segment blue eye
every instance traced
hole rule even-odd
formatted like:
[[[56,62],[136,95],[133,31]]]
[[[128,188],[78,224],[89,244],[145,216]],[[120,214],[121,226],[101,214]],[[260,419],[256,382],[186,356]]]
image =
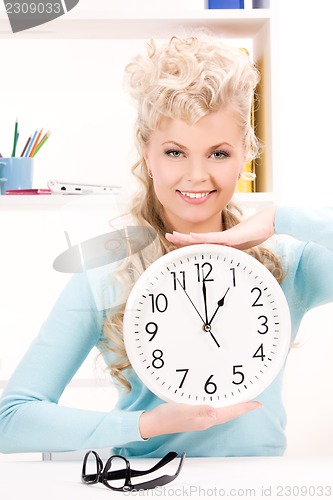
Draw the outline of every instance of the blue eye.
[[[219,151],[213,151],[215,152],[211,153],[211,157],[213,157],[215,159],[222,159],[230,157],[229,153],[226,153],[228,152],[221,150],[217,150]]]
[[[168,150],[164,153],[168,156],[175,158],[179,158],[181,157],[183,153],[181,151],[177,150]]]

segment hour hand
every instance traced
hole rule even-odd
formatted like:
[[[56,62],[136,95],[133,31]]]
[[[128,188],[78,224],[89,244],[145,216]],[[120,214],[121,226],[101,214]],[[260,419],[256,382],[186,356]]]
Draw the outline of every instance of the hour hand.
[[[229,286],[225,293],[223,297],[217,302],[217,307],[213,315],[208,323],[209,327],[210,326],[215,316],[220,308],[224,306],[225,298],[230,289],[230,287]]]

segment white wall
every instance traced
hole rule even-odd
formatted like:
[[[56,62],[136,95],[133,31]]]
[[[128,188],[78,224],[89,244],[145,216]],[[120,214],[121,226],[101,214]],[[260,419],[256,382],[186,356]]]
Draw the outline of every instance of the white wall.
[[[134,111],[127,96],[123,93],[120,75],[130,55],[141,49],[144,41],[106,40],[25,40],[1,39],[0,43],[1,65],[8,77],[1,81],[0,104],[0,150],[3,155],[10,153],[15,117],[19,118],[22,140],[38,127],[52,130],[51,138],[36,157],[35,186],[43,187],[49,178],[130,185],[129,167],[133,157],[132,126]],[[274,90],[278,99],[279,118],[274,125],[279,145],[279,170],[276,188],[277,200],[285,203],[332,202],[331,126],[325,122],[331,118],[333,109],[331,62],[330,26],[332,10],[331,0],[312,2],[308,0],[279,0],[275,46],[279,63],[274,69]],[[0,383],[8,377],[13,367],[26,349],[67,278],[51,269],[54,257],[66,247],[64,231],[73,228],[73,219],[63,212],[8,212],[1,210],[0,285]],[[287,369],[285,396],[289,417],[288,426],[289,454],[332,454],[333,446],[333,407],[316,385],[321,384],[329,391],[330,368],[333,346],[331,322],[332,308],[328,306],[309,314],[301,327],[301,335],[309,338],[305,346],[292,352]],[[97,409],[109,408],[113,401],[113,391],[103,386],[103,368],[97,370],[98,388],[86,389],[83,397],[79,382],[96,373],[93,355],[79,373],[77,384],[64,394],[64,402],[80,406],[89,391],[94,393],[93,405]],[[104,211],[95,220],[106,225],[111,213]],[[91,230],[95,216],[90,213]]]
[[[332,144],[333,86],[332,29],[333,3],[329,0],[279,0],[276,2],[278,15],[276,49],[278,56],[278,65],[275,71],[274,89],[279,98],[280,123],[278,129],[279,135],[278,142],[279,146],[280,164],[278,192],[282,201],[288,203],[296,201],[333,204],[332,190],[333,180],[332,155]]]
[[[10,78],[4,79],[1,84],[0,105],[1,112],[0,129],[0,150],[3,156],[9,156],[11,151],[15,118],[18,117],[20,132],[18,151],[22,150],[29,135],[39,128],[51,131],[51,136],[35,158],[34,187],[46,187],[47,180],[51,178],[63,181],[69,181],[126,185],[129,175],[130,155],[133,150],[133,124],[134,110],[128,96],[124,93],[122,82],[123,69],[136,47],[143,46],[143,41],[137,40],[44,40],[41,47],[41,40],[29,39],[23,40],[0,40],[2,68],[10,68]],[[32,68],[32,59],[41,59],[40,66]]]
[[[333,66],[331,37],[332,27],[333,5],[330,0],[321,0],[314,2],[307,0],[278,0],[277,5],[277,39],[275,43],[279,63],[274,70],[274,92],[278,97],[277,110],[279,114],[276,131],[278,138],[279,169],[276,188],[277,201],[288,204],[333,205],[332,187],[333,179],[332,149],[333,83]],[[333,454],[333,405],[330,395],[331,389],[333,341],[332,312],[333,306],[329,305],[312,311],[304,318],[299,337],[306,340],[305,344],[292,352],[286,372],[285,395],[288,412],[288,454]]]

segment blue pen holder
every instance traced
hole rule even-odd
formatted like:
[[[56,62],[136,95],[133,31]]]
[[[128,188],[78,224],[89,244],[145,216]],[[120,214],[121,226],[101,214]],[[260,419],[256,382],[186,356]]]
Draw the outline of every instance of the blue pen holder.
[[[6,194],[6,190],[19,189],[32,189],[33,177],[34,159],[30,157],[9,157],[7,158],[0,158],[0,194],[2,195]]]
[[[208,0],[208,9],[244,9],[244,0]]]

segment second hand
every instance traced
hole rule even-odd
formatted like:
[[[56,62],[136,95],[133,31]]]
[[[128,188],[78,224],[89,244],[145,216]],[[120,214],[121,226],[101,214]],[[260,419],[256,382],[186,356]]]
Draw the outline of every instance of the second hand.
[[[199,311],[198,310],[190,297],[183,286],[182,285],[179,279],[177,277],[177,280],[179,283],[181,287],[190,301],[192,305],[196,311],[203,323],[204,325],[205,323],[205,322],[202,317]]]

